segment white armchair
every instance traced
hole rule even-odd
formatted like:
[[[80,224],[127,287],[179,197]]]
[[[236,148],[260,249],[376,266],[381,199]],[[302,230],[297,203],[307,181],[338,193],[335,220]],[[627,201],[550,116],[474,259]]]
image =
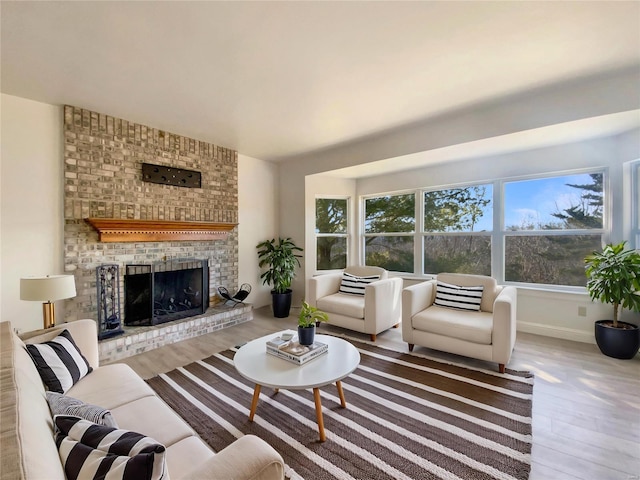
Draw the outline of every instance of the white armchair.
[[[402,309],[402,335],[410,351],[417,345],[456,354],[498,363],[500,373],[504,373],[505,365],[509,362],[515,342],[516,332],[517,289],[512,286],[499,286],[492,277],[473,275],[441,273],[436,279],[407,287],[403,290]],[[434,304],[437,280],[453,285],[465,287],[484,286],[479,311],[467,311]]]
[[[309,279],[307,293],[307,303],[327,313],[329,318],[327,323],[359,332],[369,334],[372,341],[376,341],[376,335],[392,327],[397,327],[401,319],[401,299],[403,282],[401,278],[389,278],[388,273],[385,269],[378,267],[368,267],[354,266],[346,268],[344,272],[358,277],[379,276],[380,279],[364,285],[364,295],[354,295],[339,292],[344,273],[334,273],[317,276]]]

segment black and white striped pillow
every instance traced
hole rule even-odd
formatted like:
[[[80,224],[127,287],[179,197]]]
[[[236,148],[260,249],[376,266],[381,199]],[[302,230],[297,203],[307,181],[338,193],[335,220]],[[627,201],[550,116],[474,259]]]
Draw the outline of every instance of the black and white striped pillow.
[[[437,281],[436,296],[434,303],[435,305],[471,311],[479,311],[484,287],[482,286],[476,286],[466,287],[454,285],[439,281]]]
[[[103,425],[108,427],[117,428],[117,424],[110,411],[102,407],[86,403],[78,399],[55,392],[47,391],[46,396],[52,415],[52,416],[63,415],[79,417],[97,424]]]
[[[154,440],[138,433],[102,426],[77,417],[60,415],[53,418],[58,431],[56,442],[67,480],[86,479],[104,479],[137,480],[141,479],[158,480],[168,479],[165,454],[165,447]]]
[[[380,279],[380,275],[364,276],[357,276],[344,272],[339,290],[339,293],[358,295],[365,296],[365,286]]]
[[[52,340],[41,344],[27,344],[26,347],[44,383],[50,391],[65,393],[82,378],[93,370],[76,345],[69,331],[65,329],[56,337]]]

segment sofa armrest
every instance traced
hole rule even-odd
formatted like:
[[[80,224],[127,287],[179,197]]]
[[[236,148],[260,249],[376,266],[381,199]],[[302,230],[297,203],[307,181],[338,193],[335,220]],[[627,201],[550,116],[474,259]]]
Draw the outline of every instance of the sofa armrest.
[[[49,329],[42,329],[26,333],[20,336],[25,343],[41,343],[49,341],[56,337],[65,329],[69,331],[76,344],[93,369],[99,367],[99,354],[97,332],[97,324],[95,320],[91,319],[80,319],[74,321],[58,324],[54,327]]]
[[[375,334],[387,329],[401,321],[401,295],[403,283],[402,279],[398,277],[394,277],[372,282],[365,287],[365,333]]]
[[[241,480],[279,480],[284,479],[284,462],[279,453],[259,437],[252,435],[245,435],[234,442],[194,469],[186,473],[182,478],[187,479],[218,479]]]
[[[308,288],[306,301],[313,307],[317,307],[317,300],[326,296],[338,293],[342,278],[342,273],[332,273],[315,276],[309,279],[308,284]]]
[[[512,286],[505,286],[497,296],[493,306],[493,330],[492,334],[493,354],[493,360],[499,363],[507,364],[510,358],[515,343],[517,326],[516,322],[517,310],[517,289]]]

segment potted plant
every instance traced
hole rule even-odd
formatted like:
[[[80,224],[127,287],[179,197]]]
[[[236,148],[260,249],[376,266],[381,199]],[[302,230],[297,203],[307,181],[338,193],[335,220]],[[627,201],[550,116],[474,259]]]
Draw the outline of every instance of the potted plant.
[[[585,272],[588,278],[586,288],[592,300],[596,300],[613,306],[613,319],[600,320],[595,323],[595,333],[596,341],[602,353],[608,356],[621,359],[630,359],[634,357],[640,347],[640,331],[637,325],[618,320],[619,313],[622,307],[636,312],[640,311],[640,254],[637,250],[625,249],[625,241],[616,245],[609,244],[604,247],[602,251],[593,253],[585,258]]]
[[[301,266],[299,260],[302,256],[295,252],[302,252],[303,249],[295,245],[291,238],[279,238],[277,241],[274,239],[263,241],[257,245],[260,268],[267,267],[260,277],[265,285],[272,285],[272,303],[274,316],[277,318],[283,318],[288,317],[291,305],[291,297],[292,293],[290,288],[292,281],[295,276],[295,268]]]
[[[301,345],[312,345],[314,342],[316,324],[323,321],[328,321],[328,314],[312,306],[303,300],[301,310],[298,319],[298,340]]]

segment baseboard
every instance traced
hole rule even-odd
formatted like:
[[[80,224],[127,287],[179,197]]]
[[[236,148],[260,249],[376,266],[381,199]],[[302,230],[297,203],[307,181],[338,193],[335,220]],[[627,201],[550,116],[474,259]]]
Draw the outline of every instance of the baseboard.
[[[595,344],[594,333],[585,331],[566,328],[542,324],[530,322],[524,322],[518,321],[517,326],[517,330],[522,332],[557,338],[587,343]]]

